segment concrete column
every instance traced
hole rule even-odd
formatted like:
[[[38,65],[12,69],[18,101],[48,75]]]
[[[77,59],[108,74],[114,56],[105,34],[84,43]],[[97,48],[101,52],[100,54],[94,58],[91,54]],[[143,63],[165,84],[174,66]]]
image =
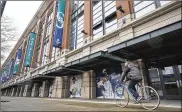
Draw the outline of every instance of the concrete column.
[[[143,61],[145,60],[139,59],[141,60],[136,60],[138,61],[139,69],[141,73],[142,77],[142,85],[144,86],[148,86],[149,85],[148,82],[147,78],[147,74],[148,68],[147,70],[146,63]]]
[[[17,88],[15,96],[18,97],[20,92],[20,89],[22,88],[18,87]]]
[[[11,96],[14,96],[15,94],[15,87],[12,88]]]
[[[81,97],[85,99],[91,99],[96,98],[96,73],[95,75],[94,71],[90,70],[92,71],[90,71],[83,73],[82,87],[81,92]]]
[[[68,76],[64,76],[62,77],[57,77],[53,83],[53,88],[52,97],[64,98],[68,98],[69,96],[69,85],[70,81],[69,83],[69,77]]]
[[[24,89],[25,88],[23,84],[20,88],[19,98],[20,97],[24,96],[23,95]]]
[[[34,97],[38,97],[39,95],[39,83],[34,83],[33,86],[31,96]]]
[[[30,97],[31,95],[32,88],[32,84],[26,84],[24,90],[23,96],[26,97]]]
[[[49,84],[48,80],[44,81],[43,80],[43,84],[42,89],[43,89],[41,95],[42,93],[41,97],[48,97],[49,93]]]
[[[7,96],[8,89],[6,89],[4,93],[4,96]]]

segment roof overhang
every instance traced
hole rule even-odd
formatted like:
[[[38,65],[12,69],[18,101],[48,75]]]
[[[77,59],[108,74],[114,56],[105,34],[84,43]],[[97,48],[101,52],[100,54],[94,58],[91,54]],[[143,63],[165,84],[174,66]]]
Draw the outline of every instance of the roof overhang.
[[[131,60],[142,59],[146,59],[149,61],[160,61],[171,58],[171,63],[176,63],[181,61],[182,59],[182,50],[181,51],[182,45],[182,22],[180,21],[175,23],[159,29],[134,38],[121,43],[109,48],[108,47],[108,52],[114,55]]]

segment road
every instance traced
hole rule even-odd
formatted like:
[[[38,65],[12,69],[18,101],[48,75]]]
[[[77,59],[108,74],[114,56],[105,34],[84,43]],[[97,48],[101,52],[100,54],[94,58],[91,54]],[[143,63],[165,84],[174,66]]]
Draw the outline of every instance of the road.
[[[1,109],[4,111],[144,111],[144,109],[140,107],[134,107],[122,108],[118,107],[115,105],[101,104],[85,103],[81,102],[79,103],[64,101],[59,100],[59,99],[43,98],[38,98],[20,97],[1,97],[1,101],[8,101],[6,102],[1,102]],[[157,110],[162,111],[168,110],[171,111],[176,111],[174,110],[180,111],[180,109],[170,109],[160,108]]]

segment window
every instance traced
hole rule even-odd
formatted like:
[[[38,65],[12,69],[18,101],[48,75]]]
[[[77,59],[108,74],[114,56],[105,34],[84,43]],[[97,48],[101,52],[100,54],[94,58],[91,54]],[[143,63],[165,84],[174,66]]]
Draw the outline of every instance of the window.
[[[80,32],[83,30],[84,26],[84,14],[83,16],[84,12],[83,14],[84,10],[84,1],[73,1],[73,10],[71,18],[72,18],[71,21],[71,25],[70,29],[71,28],[70,32],[71,36],[70,43],[71,50],[79,48],[83,46],[83,40],[84,34]]]
[[[154,10],[159,7],[164,5],[170,2],[171,1],[156,1],[152,0],[154,1],[136,1],[132,2],[134,3],[134,6],[135,18],[138,18]]]
[[[116,2],[114,1],[93,1],[93,38],[94,40],[102,36],[103,35],[108,33],[116,29],[117,27],[116,10]]]
[[[154,10],[155,8],[156,10],[155,2],[153,1],[144,1],[136,3],[136,1],[133,3],[135,4],[134,7],[135,17],[138,18]]]
[[[160,1],[161,6],[162,6],[172,1]]]

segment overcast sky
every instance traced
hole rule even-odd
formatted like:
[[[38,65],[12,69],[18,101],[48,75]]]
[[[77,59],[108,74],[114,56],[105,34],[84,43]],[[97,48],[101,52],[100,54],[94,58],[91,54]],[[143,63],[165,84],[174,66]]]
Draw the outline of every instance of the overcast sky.
[[[27,26],[31,20],[38,9],[42,2],[43,1],[7,1],[6,4],[3,14],[3,16],[7,16],[11,19],[12,19],[14,23],[13,22],[13,26],[15,26],[18,30],[18,38],[20,38],[20,37]],[[11,45],[12,45],[11,49],[13,48],[16,43],[17,42],[12,42]],[[8,56],[11,51],[7,53],[7,57]]]

